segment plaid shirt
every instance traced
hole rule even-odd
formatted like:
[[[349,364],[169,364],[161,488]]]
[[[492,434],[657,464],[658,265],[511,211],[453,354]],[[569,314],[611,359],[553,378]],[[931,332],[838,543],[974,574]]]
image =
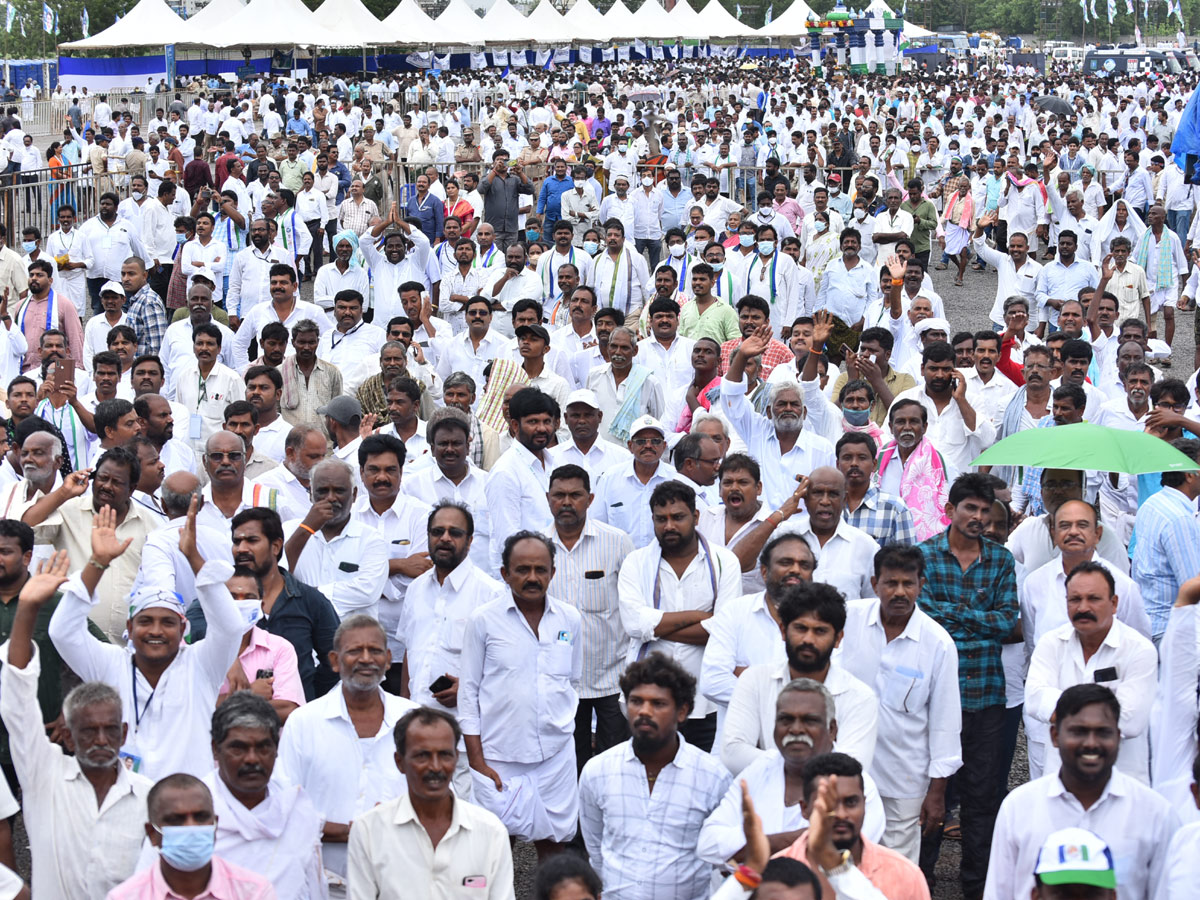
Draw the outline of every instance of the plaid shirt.
[[[918,544],[925,558],[925,582],[919,601],[921,608],[947,630],[958,649],[960,692],[963,712],[975,712],[991,706],[1004,706],[1006,702],[1006,684],[1001,656],[1002,640],[1010,635],[1017,623],[1018,609],[1014,562],[1011,553],[1001,545],[981,538],[981,555],[965,572],[949,549],[948,529]]]
[[[762,355],[762,367],[758,377],[765,381],[776,366],[794,363],[795,355],[787,346],[778,340],[772,339]],[[724,342],[721,346],[721,374],[725,373],[728,369],[732,356],[744,339],[740,337]]]
[[[843,517],[849,524],[866,532],[882,547],[893,545],[911,546],[916,544],[918,540],[911,512],[903,501],[894,495],[882,493],[877,486],[871,486],[857,509],[851,512],[843,507]]]
[[[138,355],[158,355],[164,335],[169,323],[163,301],[150,287],[148,282],[129,299],[127,309],[127,323],[135,332]]]

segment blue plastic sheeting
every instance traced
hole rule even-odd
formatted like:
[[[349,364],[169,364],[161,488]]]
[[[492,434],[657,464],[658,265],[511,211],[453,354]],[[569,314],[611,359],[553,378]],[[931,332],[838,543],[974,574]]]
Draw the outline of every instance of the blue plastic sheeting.
[[[96,76],[105,77],[160,74],[165,71],[165,60],[162,54],[153,56],[112,58],[83,58],[59,57],[59,67],[62,74],[80,77]]]
[[[35,84],[41,84],[43,77],[43,69],[41,63],[37,62],[20,63],[9,61],[10,83],[18,88],[24,87],[26,79],[32,79]],[[49,84],[42,87],[52,90],[57,84],[58,66],[52,62],[49,66]]]

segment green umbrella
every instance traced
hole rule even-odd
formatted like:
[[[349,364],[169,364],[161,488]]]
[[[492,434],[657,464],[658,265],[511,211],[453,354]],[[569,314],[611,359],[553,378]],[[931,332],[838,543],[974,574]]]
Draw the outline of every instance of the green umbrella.
[[[1141,432],[1079,423],[1069,425],[1028,429],[1004,439],[982,453],[971,464],[977,466],[1013,466],[1089,470],[1135,474],[1171,471],[1194,471],[1200,468],[1195,462],[1160,438]]]

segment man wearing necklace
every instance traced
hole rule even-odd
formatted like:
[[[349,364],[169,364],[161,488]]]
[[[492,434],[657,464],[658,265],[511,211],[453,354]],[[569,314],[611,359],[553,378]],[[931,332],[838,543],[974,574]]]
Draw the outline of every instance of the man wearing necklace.
[[[83,359],[83,332],[78,313],[72,303],[62,301],[52,288],[53,268],[47,260],[36,260],[29,264],[29,294],[18,307],[15,318],[16,325],[25,337],[29,347],[24,358],[24,372],[37,367],[41,364],[40,338],[44,331],[59,330],[65,333],[72,358],[77,366],[81,366]]]
[[[175,386],[175,399],[188,410],[189,417],[186,436],[194,451],[201,452],[208,437],[223,428],[223,409],[230,401],[245,399],[245,384],[236,372],[218,361],[223,337],[215,323],[195,326],[193,333],[193,360],[181,366]]]
[[[387,338],[382,327],[363,321],[364,296],[354,288],[337,291],[333,299],[333,311],[336,327],[322,334],[319,341],[317,352],[319,358],[339,367],[344,372],[356,368],[364,358],[377,354]]]

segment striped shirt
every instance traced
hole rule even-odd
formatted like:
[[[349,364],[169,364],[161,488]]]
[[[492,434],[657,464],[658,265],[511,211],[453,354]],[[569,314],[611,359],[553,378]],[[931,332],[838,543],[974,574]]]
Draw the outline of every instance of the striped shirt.
[[[1135,532],[1137,537],[1131,571],[1132,578],[1140,586],[1146,611],[1150,618],[1152,634],[1157,637],[1164,633],[1181,584],[1200,573],[1200,525],[1197,521],[1196,503],[1176,488],[1165,487],[1141,505],[1136,515]]]
[[[591,699],[613,695],[619,692],[618,680],[624,667],[629,638],[622,626],[618,600],[618,576],[622,562],[634,549],[631,539],[621,530],[588,518],[582,533],[572,548],[566,547],[553,525],[545,532],[557,547],[555,574],[549,588],[550,593],[577,608],[582,616],[581,642],[583,649],[582,677],[579,688],[580,698]]]

